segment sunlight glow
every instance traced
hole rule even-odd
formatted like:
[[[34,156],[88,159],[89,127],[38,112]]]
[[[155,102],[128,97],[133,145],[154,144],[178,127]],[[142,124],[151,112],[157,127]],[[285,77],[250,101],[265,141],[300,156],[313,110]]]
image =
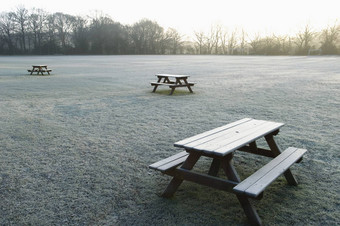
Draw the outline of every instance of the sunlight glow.
[[[169,1],[149,0],[141,1],[137,0],[111,1],[107,0],[85,1],[73,0],[75,1],[63,0],[13,0],[2,3],[2,11],[14,11],[20,4],[29,9],[34,7],[43,9],[49,12],[61,12],[76,15],[91,15],[97,10],[109,15],[116,21],[125,24],[132,24],[143,18],[147,18],[157,22],[165,28],[171,27],[176,29],[182,34],[191,36],[197,31],[208,32],[212,25],[220,24],[230,30],[236,29],[240,30],[244,29],[247,33],[260,33],[265,35],[274,33],[279,35],[296,33],[308,24],[315,30],[323,29],[340,21],[340,15],[338,10],[339,0],[325,0],[321,1],[307,0],[287,0],[283,1],[259,0],[237,0],[233,1],[217,0],[202,1],[200,0],[173,0]]]

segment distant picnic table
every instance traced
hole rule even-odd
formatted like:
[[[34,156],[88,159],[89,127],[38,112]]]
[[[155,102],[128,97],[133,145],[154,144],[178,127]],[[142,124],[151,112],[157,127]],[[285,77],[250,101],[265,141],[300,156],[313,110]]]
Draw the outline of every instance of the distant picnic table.
[[[184,151],[159,161],[149,166],[152,169],[158,170],[165,174],[172,176],[172,180],[163,193],[162,197],[172,197],[184,179],[185,180],[208,186],[235,194],[251,224],[257,225],[261,225],[261,220],[256,210],[248,198],[262,199],[264,191],[274,180],[283,173],[289,185],[297,185],[297,181],[289,169],[294,163],[302,161],[302,155],[308,150],[291,147],[282,152],[273,138],[279,133],[279,129],[285,124],[269,121],[261,120],[257,120],[250,118],[243,119],[179,141],[174,144],[175,147],[184,148]],[[232,161],[234,155],[236,151],[242,151],[248,153],[274,158],[272,160],[243,181],[240,179]],[[203,156],[213,159],[207,174],[197,173],[192,170],[196,163]],[[258,148],[256,141],[264,137],[270,149]],[[228,178],[226,179],[218,177],[218,172],[221,167]],[[244,168],[248,164],[243,164]]]
[[[158,78],[157,82],[151,82],[151,85],[155,87],[154,88],[152,92],[155,92],[158,86],[163,85],[169,86],[171,89],[170,95],[172,95],[177,87],[187,87],[192,94],[193,92],[190,86],[194,86],[195,83],[190,82],[190,83],[187,81],[190,76],[186,75],[182,75],[166,74],[156,74],[157,78]]]
[[[29,71],[31,76],[33,73],[37,73],[38,76],[40,72],[41,75],[44,75],[45,72],[49,73],[47,74],[50,75],[50,72],[53,70],[46,68],[49,66],[45,65],[32,65],[32,69],[30,69],[29,68],[28,73]]]

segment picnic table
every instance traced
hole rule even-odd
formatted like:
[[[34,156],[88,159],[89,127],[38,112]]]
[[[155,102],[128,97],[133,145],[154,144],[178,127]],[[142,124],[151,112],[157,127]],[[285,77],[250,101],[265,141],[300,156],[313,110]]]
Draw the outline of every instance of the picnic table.
[[[47,68],[47,65],[32,65],[32,69],[30,69],[29,68],[28,73],[29,71],[31,76],[35,71],[37,74],[38,76],[40,72],[42,76],[43,75],[45,75],[42,73],[47,72],[50,76],[50,72],[53,70]]]
[[[187,81],[190,76],[186,75],[182,75],[166,74],[156,74],[157,78],[158,78],[157,82],[151,82],[151,86],[154,86],[154,88],[152,92],[155,92],[158,86],[163,85],[169,86],[171,89],[170,95],[172,95],[176,88],[181,87],[187,87],[192,94],[193,92],[190,86],[194,86],[195,83],[190,82],[190,83]]]
[[[261,225],[261,220],[249,198],[262,199],[264,190],[277,178],[283,173],[289,185],[297,185],[297,180],[289,169],[291,165],[302,160],[302,155],[308,150],[291,147],[282,152],[273,137],[278,134],[280,128],[285,124],[269,121],[261,120],[257,120],[250,118],[245,118],[240,120],[182,140],[175,143],[173,146],[186,149],[184,151],[167,158],[159,161],[149,166],[152,169],[158,170],[165,174],[172,176],[172,179],[162,195],[164,197],[172,197],[182,182],[185,180],[233,193],[236,195],[243,209],[251,224],[257,225]],[[273,158],[270,162],[242,181],[238,175],[232,160],[236,151],[242,151],[244,152]],[[196,163],[203,155],[212,159],[210,167],[206,174],[199,173],[192,170]],[[270,149],[258,147],[256,141],[261,138],[264,138]],[[221,167],[228,178],[226,179],[218,177],[218,173]]]

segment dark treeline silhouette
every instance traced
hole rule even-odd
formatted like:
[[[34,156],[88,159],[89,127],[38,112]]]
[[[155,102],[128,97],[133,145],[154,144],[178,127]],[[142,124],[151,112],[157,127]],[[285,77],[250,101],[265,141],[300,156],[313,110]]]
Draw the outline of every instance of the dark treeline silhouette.
[[[156,22],[147,19],[143,19],[131,25],[124,25],[103,14],[98,14],[92,17],[88,16],[84,17],[60,13],[51,14],[41,9],[33,9],[29,10],[24,7],[19,7],[13,12],[4,12],[0,14],[0,54],[5,55],[35,54],[39,55],[66,54],[212,54],[235,55],[307,55],[340,54],[340,25],[330,26],[321,31],[316,32],[308,25],[294,36],[258,36],[250,38],[245,31],[228,31],[220,25],[213,25],[209,33],[195,32],[192,40],[184,40],[183,36],[174,29],[170,28],[166,30]]]

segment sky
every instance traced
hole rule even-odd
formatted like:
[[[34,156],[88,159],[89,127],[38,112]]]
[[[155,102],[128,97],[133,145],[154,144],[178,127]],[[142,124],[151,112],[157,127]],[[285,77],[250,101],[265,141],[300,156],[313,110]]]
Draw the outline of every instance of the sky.
[[[110,16],[113,20],[121,23],[130,25],[144,18],[154,21],[166,29],[170,27],[175,29],[181,34],[187,36],[194,36],[194,32],[209,32],[212,27],[218,24],[230,32],[235,30],[239,31],[243,30],[250,34],[272,35],[271,34],[283,35],[287,34],[292,35],[302,30],[307,24],[316,31],[326,28],[340,22],[340,0],[227,0],[117,0],[11,0],[4,0],[1,4],[0,12],[15,11],[18,6],[23,6],[28,9],[37,8],[43,9],[49,13],[60,12],[79,16],[93,15],[97,12],[101,12]]]

